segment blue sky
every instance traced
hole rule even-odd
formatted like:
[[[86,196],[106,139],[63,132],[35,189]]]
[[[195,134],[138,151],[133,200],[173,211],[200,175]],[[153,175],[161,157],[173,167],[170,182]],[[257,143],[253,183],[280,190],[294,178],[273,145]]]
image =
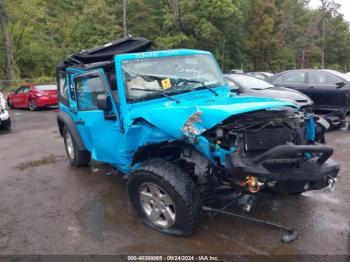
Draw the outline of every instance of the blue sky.
[[[335,2],[339,3],[341,5],[341,9],[340,11],[343,15],[344,13],[344,17],[349,23],[350,21],[350,0],[335,0]],[[320,6],[320,0],[311,0],[310,3],[310,7],[312,8],[316,8]]]

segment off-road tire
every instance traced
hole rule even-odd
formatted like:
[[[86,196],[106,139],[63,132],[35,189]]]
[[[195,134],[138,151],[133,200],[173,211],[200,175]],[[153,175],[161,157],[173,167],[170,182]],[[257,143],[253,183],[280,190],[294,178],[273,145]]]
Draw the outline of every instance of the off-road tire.
[[[129,199],[140,220],[146,225],[163,233],[182,236],[187,236],[192,233],[199,222],[201,215],[201,205],[199,192],[193,180],[180,168],[176,165],[162,159],[152,159],[141,164],[137,171],[131,174],[128,181],[128,191]],[[173,202],[176,212],[176,216],[175,223],[169,227],[161,227],[151,221],[147,216],[141,204],[140,197],[140,186],[145,183],[151,183],[162,188],[166,192]]]
[[[11,120],[9,117],[8,119],[2,122],[0,128],[1,129],[7,131],[11,129]]]
[[[72,165],[77,167],[86,166],[88,165],[91,159],[91,153],[85,150],[79,150],[77,145],[68,129],[65,127],[64,126],[63,135],[65,148],[68,159],[71,164]],[[70,135],[71,142],[74,149],[74,156],[72,157],[69,152],[68,149],[67,144],[67,140]]]

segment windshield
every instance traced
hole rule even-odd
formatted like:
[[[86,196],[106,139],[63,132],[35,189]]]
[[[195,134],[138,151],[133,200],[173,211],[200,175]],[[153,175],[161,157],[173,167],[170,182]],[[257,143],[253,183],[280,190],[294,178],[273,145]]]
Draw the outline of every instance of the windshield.
[[[225,82],[214,59],[209,55],[204,55],[177,56],[142,59],[127,61],[123,63],[122,68],[126,84],[127,100],[131,102],[140,101],[164,96],[169,98],[170,95],[191,91],[197,89],[205,88],[212,90],[211,88],[225,85]]]
[[[39,86],[35,86],[35,89],[39,91],[55,90],[57,90],[57,86],[55,85],[37,85]]]
[[[246,89],[257,89],[261,90],[266,89],[273,87],[274,87],[272,84],[262,80],[258,79],[257,78],[245,75],[231,75],[233,76],[229,76],[229,78],[237,83],[237,84]]]
[[[339,72],[334,70],[324,70],[335,75],[344,79],[349,82],[350,82],[350,76]]]

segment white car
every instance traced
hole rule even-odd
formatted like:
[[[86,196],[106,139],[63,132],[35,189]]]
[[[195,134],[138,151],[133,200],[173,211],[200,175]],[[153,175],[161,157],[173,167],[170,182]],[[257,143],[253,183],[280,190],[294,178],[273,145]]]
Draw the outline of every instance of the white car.
[[[345,74],[350,76],[350,72],[347,73]]]
[[[11,127],[11,121],[9,113],[6,109],[6,104],[5,99],[2,93],[0,91],[0,129],[3,130],[9,130]]]

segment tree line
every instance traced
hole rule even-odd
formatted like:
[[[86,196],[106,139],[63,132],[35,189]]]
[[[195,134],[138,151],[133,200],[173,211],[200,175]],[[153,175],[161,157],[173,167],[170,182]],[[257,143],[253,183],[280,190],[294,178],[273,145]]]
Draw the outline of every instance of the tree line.
[[[127,0],[127,13],[125,26],[128,34],[144,37],[153,40],[156,49],[185,48],[203,49],[213,52],[224,71],[234,68],[241,68],[247,71],[270,71],[275,72],[297,68],[331,68],[341,71],[350,70],[350,34],[349,25],[339,12],[340,6],[332,0],[321,0],[322,6],[315,11],[308,8],[309,0]],[[2,40],[0,44],[0,79],[15,79],[54,76],[56,64],[66,56],[74,52],[112,41],[123,37],[123,0],[0,0],[0,17]]]

